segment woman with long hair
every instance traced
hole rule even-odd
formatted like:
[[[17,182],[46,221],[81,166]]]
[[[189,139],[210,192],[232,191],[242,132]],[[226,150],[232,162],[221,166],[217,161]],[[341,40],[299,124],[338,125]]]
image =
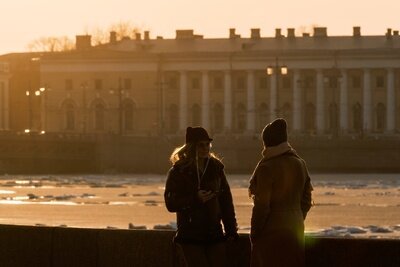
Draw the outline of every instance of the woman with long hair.
[[[170,158],[172,166],[168,172],[164,196],[167,209],[171,212],[176,212],[177,218],[177,230],[174,241],[181,253],[183,266],[225,266],[226,260],[225,241],[238,239],[237,226],[231,192],[224,171],[224,165],[214,154],[210,152],[212,140],[205,129],[201,127],[188,127],[186,131],[186,141],[184,145],[175,149]]]

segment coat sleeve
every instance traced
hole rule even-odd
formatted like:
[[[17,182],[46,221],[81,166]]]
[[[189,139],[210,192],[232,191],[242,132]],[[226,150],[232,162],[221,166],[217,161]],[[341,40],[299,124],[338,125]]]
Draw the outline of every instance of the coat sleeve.
[[[272,190],[273,180],[269,177],[268,172],[268,167],[263,165],[264,166],[258,166],[254,173],[253,179],[257,182],[253,185],[253,189],[252,189],[254,193],[253,198],[254,205],[252,211],[250,236],[253,241],[261,232],[267,220],[270,210],[270,202]]]
[[[301,207],[303,215],[303,219],[305,219],[307,215],[308,212],[312,206],[312,194],[313,188],[311,182],[311,181],[305,162],[304,163],[304,171],[306,179],[305,182],[302,196],[301,203]]]
[[[219,199],[222,216],[222,221],[224,225],[224,229],[226,234],[231,236],[235,236],[237,232],[237,225],[234,208],[232,195],[231,192],[230,187],[227,181],[226,176],[223,170],[221,170],[221,192],[219,195]]]
[[[167,178],[164,195],[164,198],[167,209],[171,212],[178,212],[195,208],[200,204],[196,194],[191,193],[193,192],[188,192],[186,188],[183,188],[183,185],[179,184],[178,177],[180,174],[177,169],[171,168],[167,174]]]

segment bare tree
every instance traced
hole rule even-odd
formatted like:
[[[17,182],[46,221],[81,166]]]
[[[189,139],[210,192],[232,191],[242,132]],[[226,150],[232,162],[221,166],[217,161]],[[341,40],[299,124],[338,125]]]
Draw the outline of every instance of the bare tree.
[[[85,34],[92,36],[92,44],[96,46],[97,45],[105,44],[109,42],[109,37],[111,30],[116,32],[117,41],[125,37],[128,37],[133,39],[136,33],[140,32],[139,27],[135,26],[132,22],[128,21],[120,21],[120,22],[113,24],[107,29],[96,27],[90,30],[86,29]],[[74,39],[66,36],[60,37],[41,37],[29,43],[27,47],[29,51],[40,52],[44,51],[48,52],[67,51],[75,49],[75,43]]]
[[[28,44],[28,50],[36,52],[41,51],[55,52],[60,51],[66,51],[74,49],[74,43],[72,39],[66,36],[61,36],[63,37],[42,37],[35,40]]]

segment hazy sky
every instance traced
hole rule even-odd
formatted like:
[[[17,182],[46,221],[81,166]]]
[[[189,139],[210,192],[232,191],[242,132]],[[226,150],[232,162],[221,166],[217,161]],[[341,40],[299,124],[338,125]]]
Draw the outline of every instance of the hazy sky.
[[[400,0],[265,0],[106,0],[1,0],[0,9],[0,54],[27,51],[27,46],[31,41],[40,37],[57,36],[68,36],[73,38],[78,34],[85,34],[87,29],[92,29],[98,27],[107,28],[111,25],[123,21],[129,21],[136,25],[144,30],[150,30],[151,39],[158,35],[168,38],[175,38],[175,29],[194,29],[196,34],[202,34],[206,38],[227,37],[229,28],[236,28],[237,33],[247,38],[250,33],[250,28],[261,28],[261,36],[274,36],[274,28],[282,28],[286,34],[286,28],[295,28],[308,27],[315,25],[328,27],[328,35],[352,35],[352,26],[361,26],[361,32],[365,35],[380,35],[385,33],[387,28],[392,28],[396,30],[400,29]]]

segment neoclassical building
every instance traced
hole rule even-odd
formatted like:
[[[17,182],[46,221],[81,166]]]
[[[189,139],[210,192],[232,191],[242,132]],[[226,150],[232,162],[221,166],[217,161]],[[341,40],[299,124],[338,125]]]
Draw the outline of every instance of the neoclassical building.
[[[319,27],[310,35],[295,36],[294,29],[289,29],[284,33],[277,29],[274,37],[262,37],[259,29],[251,29],[250,38],[243,38],[231,28],[226,38],[208,39],[189,30],[177,30],[175,39],[151,38],[149,33],[137,34],[136,39],[125,38],[117,41],[115,33],[111,32],[109,43],[93,47],[89,36],[77,36],[76,50],[67,52],[47,53],[39,57],[39,81],[36,87],[45,89],[40,98],[40,108],[41,118],[36,127],[47,132],[94,133],[113,133],[125,135],[173,135],[183,133],[188,125],[202,125],[214,134],[257,135],[266,124],[278,116],[288,120],[290,134],[307,135],[356,136],[361,135],[398,135],[400,128],[400,39],[398,31],[389,30],[381,36],[362,36],[360,27],[353,27],[353,36],[328,36],[327,29]]]

